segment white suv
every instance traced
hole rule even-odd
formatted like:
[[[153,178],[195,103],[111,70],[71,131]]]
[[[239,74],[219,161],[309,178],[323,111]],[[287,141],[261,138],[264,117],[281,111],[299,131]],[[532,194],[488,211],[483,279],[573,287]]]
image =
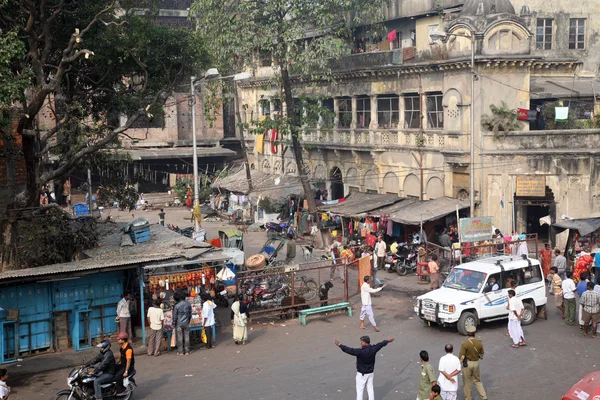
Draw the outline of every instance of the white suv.
[[[540,264],[537,260],[523,257],[511,256],[501,256],[477,260],[454,267],[441,288],[432,291],[418,297],[414,310],[420,318],[428,324],[433,323],[445,326],[455,323],[460,334],[467,335],[467,326],[476,326],[482,321],[490,321],[507,318],[509,313],[506,307],[508,300],[509,281],[513,279],[517,282],[516,295],[522,299],[525,307],[525,311],[522,321],[523,325],[531,324],[535,320],[538,308],[545,306],[547,301],[545,284]]]

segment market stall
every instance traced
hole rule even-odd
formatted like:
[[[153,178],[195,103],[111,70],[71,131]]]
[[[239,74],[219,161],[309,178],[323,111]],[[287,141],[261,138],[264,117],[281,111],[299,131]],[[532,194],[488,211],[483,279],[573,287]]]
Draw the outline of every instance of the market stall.
[[[185,300],[192,305],[192,319],[190,323],[190,332],[201,331],[202,327],[202,295],[209,295],[216,304],[229,307],[228,299],[235,296],[235,276],[236,270],[228,255],[220,251],[212,251],[203,254],[195,260],[165,264],[153,265],[144,267],[144,297],[148,299],[146,304],[150,304],[152,300],[158,300],[165,317],[163,328],[169,340],[169,348],[174,346],[172,310],[175,304],[174,297],[176,293],[185,296]],[[213,335],[217,334],[213,325]]]
[[[570,269],[574,270],[577,280],[581,271],[586,269],[595,275],[596,267],[595,263],[596,254],[600,253],[600,218],[586,218],[582,219],[576,219],[562,220],[550,226],[558,233],[568,230],[568,236],[566,245],[563,253],[567,260]]]

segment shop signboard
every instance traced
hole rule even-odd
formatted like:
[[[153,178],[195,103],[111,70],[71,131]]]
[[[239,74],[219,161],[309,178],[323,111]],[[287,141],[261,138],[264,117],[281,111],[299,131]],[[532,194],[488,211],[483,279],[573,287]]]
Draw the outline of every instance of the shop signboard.
[[[480,217],[476,218],[461,218],[459,223],[460,239],[463,242],[476,242],[489,240],[492,238],[493,222],[493,217]]]
[[[522,175],[516,177],[516,196],[523,197],[545,197],[546,193],[546,185],[545,176],[529,175]]]

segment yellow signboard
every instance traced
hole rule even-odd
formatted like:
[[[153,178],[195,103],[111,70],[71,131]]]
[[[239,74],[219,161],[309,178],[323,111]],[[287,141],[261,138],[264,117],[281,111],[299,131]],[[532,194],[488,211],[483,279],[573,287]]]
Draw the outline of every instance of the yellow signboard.
[[[516,196],[529,197],[545,197],[546,193],[546,185],[545,176],[527,175],[523,175],[521,176],[517,176],[516,181]]]

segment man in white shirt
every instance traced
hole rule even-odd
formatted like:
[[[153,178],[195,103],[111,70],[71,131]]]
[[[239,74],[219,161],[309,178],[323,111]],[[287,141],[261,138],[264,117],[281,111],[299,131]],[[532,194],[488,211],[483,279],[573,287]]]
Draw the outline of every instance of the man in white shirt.
[[[458,382],[458,375],[461,371],[461,363],[458,357],[453,354],[453,345],[448,343],[445,347],[446,355],[440,358],[438,370],[439,370],[440,374],[437,382],[441,389],[441,393],[440,394],[443,400],[457,400]]]
[[[562,282],[563,297],[564,301],[565,315],[565,322],[569,325],[574,325],[576,317],[576,301],[575,294],[577,291],[576,285],[572,279],[573,273],[572,271],[567,271],[566,274],[567,279]]]
[[[370,279],[369,275],[364,277],[364,282],[361,287],[361,300],[362,304],[360,316],[360,328],[365,330],[364,322],[365,316],[368,316],[370,322],[376,332],[380,331],[376,324],[372,310],[372,306],[371,293],[376,293],[382,290],[386,285],[376,289],[372,288],[369,283]]]
[[[379,236],[378,241],[375,246],[375,254],[377,258],[377,265],[373,272],[373,286],[377,286],[378,282],[376,278],[376,274],[377,270],[383,270],[387,254],[387,245],[383,240],[383,236]]]
[[[208,295],[204,295],[203,298],[202,315],[203,323],[202,325],[206,335],[207,340],[206,347],[209,349],[213,347],[213,328],[215,324],[214,309],[217,307]]]
[[[132,341],[133,337],[130,308],[130,302],[132,297],[129,291],[125,291],[123,294],[123,298],[118,302],[116,312],[119,319],[119,324],[120,328],[119,332],[126,332],[130,340],[129,344],[134,345]]]
[[[526,240],[526,236],[524,233],[518,238],[523,241],[521,241],[517,250],[517,256],[521,257],[523,255],[527,255],[528,257],[529,253],[528,246]]]
[[[148,340],[148,356],[156,356],[161,355],[159,351],[161,342],[163,336],[163,332],[162,330],[163,326],[164,316],[163,310],[159,307],[158,300],[154,300],[151,306],[148,310],[147,314],[147,318],[150,328]]]
[[[517,348],[526,345],[523,332],[521,325],[521,320],[524,313],[524,306],[521,300],[516,296],[516,292],[512,289],[508,290],[509,299],[507,308],[509,309],[509,322],[508,326],[509,334],[513,343],[510,347]]]

